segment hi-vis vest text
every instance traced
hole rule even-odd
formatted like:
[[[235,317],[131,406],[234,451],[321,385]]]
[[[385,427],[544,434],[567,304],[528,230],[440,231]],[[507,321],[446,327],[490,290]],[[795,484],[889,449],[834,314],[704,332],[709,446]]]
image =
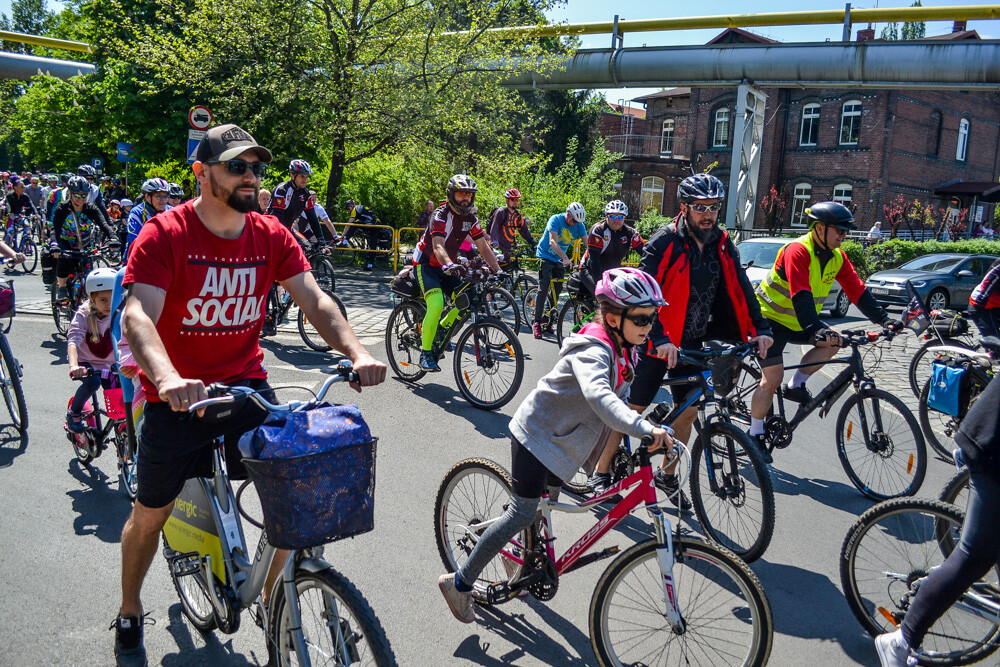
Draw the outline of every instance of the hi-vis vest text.
[[[777,269],[787,247],[793,243],[800,243],[806,247],[811,257],[809,269],[809,282],[817,314],[821,311],[824,302],[832,287],[834,281],[845,260],[845,256],[842,250],[836,249],[831,260],[826,264],[821,275],[819,261],[816,257],[811,232],[792,241],[781,249],[773,267],[765,280],[761,281],[755,292],[763,315],[769,319],[795,331],[801,331],[802,327],[796,316],[791,297],[789,282],[780,276]],[[787,277],[788,266],[784,269]]]

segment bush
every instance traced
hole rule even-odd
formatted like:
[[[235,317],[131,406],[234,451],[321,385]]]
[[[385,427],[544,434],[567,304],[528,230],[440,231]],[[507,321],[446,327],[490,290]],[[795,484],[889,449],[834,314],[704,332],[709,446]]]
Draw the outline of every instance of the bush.
[[[841,246],[858,275],[863,282],[871,272],[869,269],[869,259],[862,244],[856,241],[845,240]]]
[[[665,217],[650,209],[636,222],[635,226],[636,230],[643,238],[647,240],[661,227],[673,222],[674,218]]]

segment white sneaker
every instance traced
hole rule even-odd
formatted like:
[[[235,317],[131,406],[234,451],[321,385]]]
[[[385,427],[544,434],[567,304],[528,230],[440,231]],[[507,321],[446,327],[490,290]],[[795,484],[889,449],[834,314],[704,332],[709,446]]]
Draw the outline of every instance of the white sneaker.
[[[875,645],[882,667],[906,667],[917,664],[916,656],[911,656],[911,650],[903,635],[902,630],[899,629],[892,633],[878,635],[874,641]]]
[[[473,623],[475,619],[474,604],[471,593],[463,593],[457,590],[455,583],[455,574],[443,574],[438,581],[439,587],[448,604],[449,607],[456,619],[464,623]]]

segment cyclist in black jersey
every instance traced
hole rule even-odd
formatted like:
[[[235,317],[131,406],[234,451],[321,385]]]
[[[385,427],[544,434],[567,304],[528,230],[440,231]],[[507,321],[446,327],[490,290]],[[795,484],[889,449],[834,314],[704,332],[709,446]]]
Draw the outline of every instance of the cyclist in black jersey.
[[[641,251],[644,241],[634,228],[625,224],[625,219],[628,214],[628,207],[620,200],[613,200],[604,207],[605,219],[597,224],[591,229],[587,239],[587,250],[580,263],[580,271],[581,287],[586,290],[587,295],[593,296],[596,284],[606,270],[621,267],[625,259],[633,250]]]
[[[345,203],[351,222],[367,225],[380,225],[377,215],[369,208],[356,203],[352,198]],[[363,230],[366,235],[369,249],[379,249],[378,241],[381,230],[375,227],[353,228],[349,223],[344,230],[342,245],[346,245],[348,239]],[[366,268],[367,272],[373,270],[372,255],[366,252],[367,257]]]
[[[303,212],[312,233],[317,238],[323,238],[314,208],[315,200],[307,187],[309,178],[313,173],[311,166],[305,160],[295,159],[290,162],[289,170],[290,179],[278,185],[272,194],[266,213],[274,216],[289,230]]]
[[[14,180],[13,191],[6,196],[4,200],[4,206],[8,217],[36,214],[38,210],[25,192],[24,180]]]

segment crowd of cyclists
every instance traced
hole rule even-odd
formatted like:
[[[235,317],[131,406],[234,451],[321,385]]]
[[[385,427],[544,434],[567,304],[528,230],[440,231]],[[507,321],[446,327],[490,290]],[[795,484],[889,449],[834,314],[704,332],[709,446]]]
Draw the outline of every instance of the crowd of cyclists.
[[[440,206],[428,200],[424,226],[411,262],[427,310],[421,326],[421,369],[440,372],[432,348],[447,298],[462,285],[463,245],[472,247],[501,279],[515,258],[518,237],[532,248],[540,266],[531,335],[541,340],[555,323],[543,317],[549,292],[557,299],[570,269],[572,292],[595,302],[593,318],[562,342],[558,361],[521,403],[510,422],[513,487],[502,519],[490,525],[458,573],[441,575],[438,585],[456,619],[474,621],[472,582],[509,539],[534,521],[540,497],[582,468],[591,474],[589,488],[600,494],[611,486],[609,467],[623,434],[653,437],[653,448],[669,452],[689,439],[698,408],[687,408],[667,430],[642,419],[665,379],[687,377],[697,370],[679,361],[680,352],[716,340],[755,344],[763,374],[752,400],[749,434],[765,462],[771,460],[762,428],[775,392],[794,403],[809,403],[808,379],[820,366],[800,369],[784,383],[783,352],[789,341],[809,346],[802,363],[829,360],[842,346],[842,334],[818,315],[835,280],[870,322],[893,331],[904,327],[873,299],[840,245],[856,226],[850,210],[836,202],[815,203],[806,211],[810,230],[782,247],[768,275],[755,289],[748,279],[733,240],[718,220],[726,195],[722,181],[709,174],[694,174],[679,183],[677,217],[646,240],[626,222],[630,209],[617,198],[604,205],[602,219],[588,229],[585,207],[576,201],[549,218],[537,240],[521,210],[522,194],[512,187],[482,225],[476,207],[477,184],[469,175],[457,174],[449,180]],[[348,201],[349,223],[341,236],[307,184],[314,170],[301,158],[289,162],[288,177],[270,192],[260,187],[273,155],[235,124],[211,127],[198,148],[193,169],[196,192],[156,176],[143,181],[135,201],[126,198],[122,185],[82,164],[75,175],[0,175],[5,216],[39,215],[45,222],[45,243],[56,264],[56,291],[62,299],[78,255],[102,238],[120,244],[125,274],[98,268],[85,278],[86,299],[73,321],[67,346],[71,377],[79,377],[125,358],[123,374],[137,377],[149,403],[139,438],[138,494],[123,534],[122,601],[114,624],[116,661],[121,665],[146,665],[140,589],[157,547],[158,535],[186,478],[204,473],[211,440],[224,434],[230,475],[238,480],[243,473],[235,438],[264,419],[251,404],[228,417],[190,421],[186,407],[206,397],[210,383],[240,384],[270,393],[259,341],[264,316],[261,306],[272,283],[279,282],[333,348],[352,360],[360,378],[356,390],[383,382],[387,368],[364,349],[331,299],[318,287],[302,248],[328,237],[340,245],[362,230],[375,248],[378,217],[365,206]],[[882,665],[914,664],[926,628],[1000,557],[1000,533],[986,528],[1000,509],[1000,430],[996,429],[1000,388],[991,384],[955,437],[973,473],[968,518],[959,548],[927,578],[899,631],[875,638]],[[666,455],[653,481],[681,511],[691,507],[676,473],[677,458]],[[119,311],[125,340],[116,354],[109,336],[114,280],[121,279],[128,295]],[[100,377],[82,383],[66,415],[69,431],[83,429],[82,407],[100,385]],[[991,271],[972,304],[987,309],[1000,269]],[[569,255],[573,242],[586,238],[586,252],[575,266]],[[263,591],[264,605],[284,558],[278,556]],[[675,403],[692,387],[682,384],[670,387]],[[24,258],[0,242],[0,253],[17,261]],[[639,254],[638,268],[623,266],[631,253]]]

